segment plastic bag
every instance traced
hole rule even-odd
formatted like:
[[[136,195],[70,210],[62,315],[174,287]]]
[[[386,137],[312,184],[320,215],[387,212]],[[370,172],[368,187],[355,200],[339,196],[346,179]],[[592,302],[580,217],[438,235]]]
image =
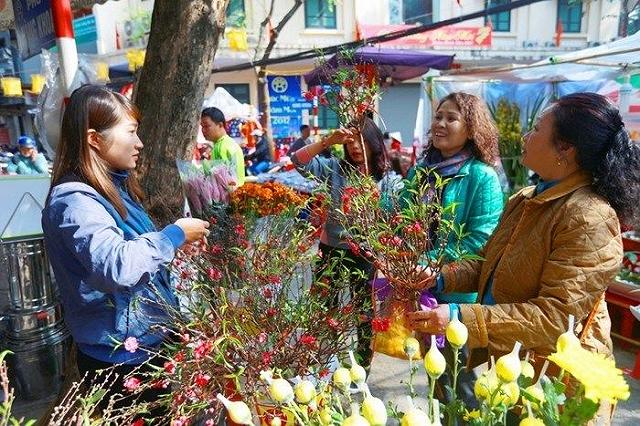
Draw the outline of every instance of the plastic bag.
[[[404,343],[407,338],[414,336],[414,332],[408,325],[405,315],[405,313],[414,309],[405,302],[396,300],[390,300],[385,310],[385,316],[389,318],[389,327],[384,331],[374,333],[373,340],[373,350],[395,358],[404,359],[409,359],[404,351]],[[422,357],[421,351],[414,356],[414,360]]]
[[[58,54],[42,49],[41,60],[41,72],[44,76],[46,83],[38,98],[38,112],[35,118],[35,124],[38,134],[38,138],[47,153],[48,157],[53,159],[60,139],[62,116],[64,109],[64,97],[61,78],[58,72]],[[97,75],[92,56],[80,54],[78,58],[78,71],[75,76],[72,86],[72,91],[84,84],[97,82]]]

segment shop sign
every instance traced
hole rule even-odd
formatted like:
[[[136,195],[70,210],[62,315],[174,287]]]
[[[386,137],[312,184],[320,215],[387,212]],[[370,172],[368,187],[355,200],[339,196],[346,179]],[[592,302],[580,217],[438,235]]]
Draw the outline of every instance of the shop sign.
[[[73,27],[75,39],[77,44],[96,42],[97,38],[96,20],[94,15],[89,15],[79,18],[73,20]]]
[[[312,103],[304,99],[301,88],[301,76],[267,76],[270,101],[270,114],[272,134],[274,138],[284,138],[291,137],[299,133],[299,128],[302,124],[302,119],[304,112],[312,108]]]
[[[490,26],[478,27],[465,27],[449,26],[430,31],[427,31],[411,35],[379,44],[391,47],[420,48],[429,47],[458,47],[462,46],[475,47],[491,47],[492,41],[492,30]],[[398,31],[410,29],[416,27],[411,25],[359,25],[359,39],[369,38],[379,36]]]
[[[49,49],[55,45],[55,36],[51,9],[50,0],[13,0],[13,7],[15,19],[16,34],[18,45],[22,59],[26,59],[34,56],[40,53],[42,49]]]

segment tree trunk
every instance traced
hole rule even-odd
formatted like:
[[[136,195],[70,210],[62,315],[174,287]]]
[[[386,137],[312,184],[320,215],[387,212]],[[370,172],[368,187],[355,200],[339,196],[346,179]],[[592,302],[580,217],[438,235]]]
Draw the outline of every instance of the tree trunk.
[[[183,192],[176,165],[176,159],[191,159],[191,152],[197,136],[197,124],[220,35],[224,31],[225,16],[228,0],[167,0],[155,2],[145,63],[137,83],[135,101],[142,115],[139,134],[145,145],[138,169],[146,195],[145,204],[151,216],[161,225],[181,217],[184,203]]]

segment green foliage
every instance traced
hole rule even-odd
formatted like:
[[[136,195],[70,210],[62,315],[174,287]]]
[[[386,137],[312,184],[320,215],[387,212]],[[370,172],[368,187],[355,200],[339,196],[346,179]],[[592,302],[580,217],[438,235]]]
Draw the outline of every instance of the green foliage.
[[[497,125],[499,133],[499,150],[503,167],[509,181],[511,187],[515,191],[527,185],[528,181],[528,170],[521,164],[522,136],[522,130],[520,122],[520,107],[515,103],[510,102],[504,98],[501,98],[496,105],[489,108]]]

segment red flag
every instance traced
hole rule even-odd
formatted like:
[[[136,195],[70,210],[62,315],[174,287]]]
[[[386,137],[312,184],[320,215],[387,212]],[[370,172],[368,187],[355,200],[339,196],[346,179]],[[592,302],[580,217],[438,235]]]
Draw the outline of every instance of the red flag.
[[[563,33],[563,26],[562,22],[559,18],[556,26],[555,39],[555,43],[556,47],[560,47],[561,38]]]

